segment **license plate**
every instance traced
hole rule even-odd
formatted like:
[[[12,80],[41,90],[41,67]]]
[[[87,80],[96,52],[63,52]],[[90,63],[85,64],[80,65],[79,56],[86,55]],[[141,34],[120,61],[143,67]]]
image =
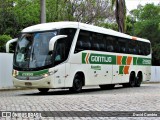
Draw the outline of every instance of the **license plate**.
[[[32,86],[32,83],[30,82],[25,82],[25,85],[28,86]]]

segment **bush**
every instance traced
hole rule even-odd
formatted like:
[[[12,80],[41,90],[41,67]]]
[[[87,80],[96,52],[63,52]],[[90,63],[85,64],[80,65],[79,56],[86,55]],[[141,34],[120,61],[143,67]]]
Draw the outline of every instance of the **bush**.
[[[5,46],[8,40],[9,41],[11,39],[13,39],[8,35],[0,35],[0,52],[5,52],[5,48],[7,48]]]

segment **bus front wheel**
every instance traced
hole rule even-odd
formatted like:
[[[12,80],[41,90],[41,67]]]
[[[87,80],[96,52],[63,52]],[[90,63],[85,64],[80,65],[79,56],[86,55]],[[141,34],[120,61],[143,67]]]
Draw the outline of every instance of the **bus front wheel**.
[[[38,90],[42,93],[47,93],[49,90],[49,88],[38,88]]]
[[[77,75],[79,74],[75,75],[73,82],[73,86],[70,88],[69,89],[70,91],[75,92],[77,93],[82,91],[82,87],[83,85],[82,80],[81,80],[79,75]]]

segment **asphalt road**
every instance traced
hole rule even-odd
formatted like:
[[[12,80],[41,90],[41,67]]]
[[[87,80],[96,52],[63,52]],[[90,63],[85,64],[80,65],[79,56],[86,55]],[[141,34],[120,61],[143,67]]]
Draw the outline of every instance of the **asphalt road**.
[[[113,116],[105,117],[104,117],[100,115],[95,115],[93,114],[97,112],[93,112],[91,116],[83,116],[83,112],[76,113],[82,115],[80,116],[69,116],[66,114],[73,114],[69,112],[72,111],[127,111],[160,111],[160,84],[142,84],[142,86],[141,87],[129,88],[124,88],[121,86],[116,86],[114,89],[110,90],[102,90],[98,87],[85,87],[82,92],[83,93],[72,93],[70,92],[66,89],[60,90],[62,89],[52,89],[46,94],[42,94],[38,92],[39,91],[35,89],[27,90],[16,90],[4,91],[0,91],[0,111],[35,111],[67,111],[70,113],[66,113],[60,117],[58,116],[54,117],[54,119],[60,119],[58,120],[64,119],[64,120],[68,119],[70,120],[75,119],[73,120],[80,119],[90,120],[95,119],[95,120],[99,119],[110,119],[117,120],[130,119],[134,120],[141,119],[146,119],[150,120],[151,119],[156,120],[160,119],[160,117],[152,116],[154,117],[148,116],[149,117],[144,116],[144,112],[141,114],[135,114],[139,117],[122,117],[124,116],[122,115],[119,117],[115,116],[115,113]],[[53,119],[51,115],[50,117],[41,118],[42,119]],[[18,117],[14,119],[21,119],[20,116],[16,116]],[[4,120],[7,118],[1,117],[0,119]],[[117,112],[116,114],[121,114]],[[2,112],[1,114],[0,116],[2,116]],[[129,114],[133,114],[135,113],[131,113]],[[125,112],[124,115],[125,116]]]

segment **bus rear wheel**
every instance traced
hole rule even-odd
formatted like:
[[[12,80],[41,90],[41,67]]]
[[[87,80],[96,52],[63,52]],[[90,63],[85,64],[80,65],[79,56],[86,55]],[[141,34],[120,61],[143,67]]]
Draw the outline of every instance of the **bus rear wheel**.
[[[38,90],[42,93],[47,93],[49,90],[49,88],[38,88]]]
[[[82,90],[83,83],[82,80],[81,80],[79,75],[77,74],[76,74],[73,81],[73,86],[70,88],[68,89],[71,91],[77,93],[81,92]]]
[[[135,87],[140,87],[142,82],[142,78],[143,80],[142,75],[141,73],[138,73],[137,78],[136,76]]]

